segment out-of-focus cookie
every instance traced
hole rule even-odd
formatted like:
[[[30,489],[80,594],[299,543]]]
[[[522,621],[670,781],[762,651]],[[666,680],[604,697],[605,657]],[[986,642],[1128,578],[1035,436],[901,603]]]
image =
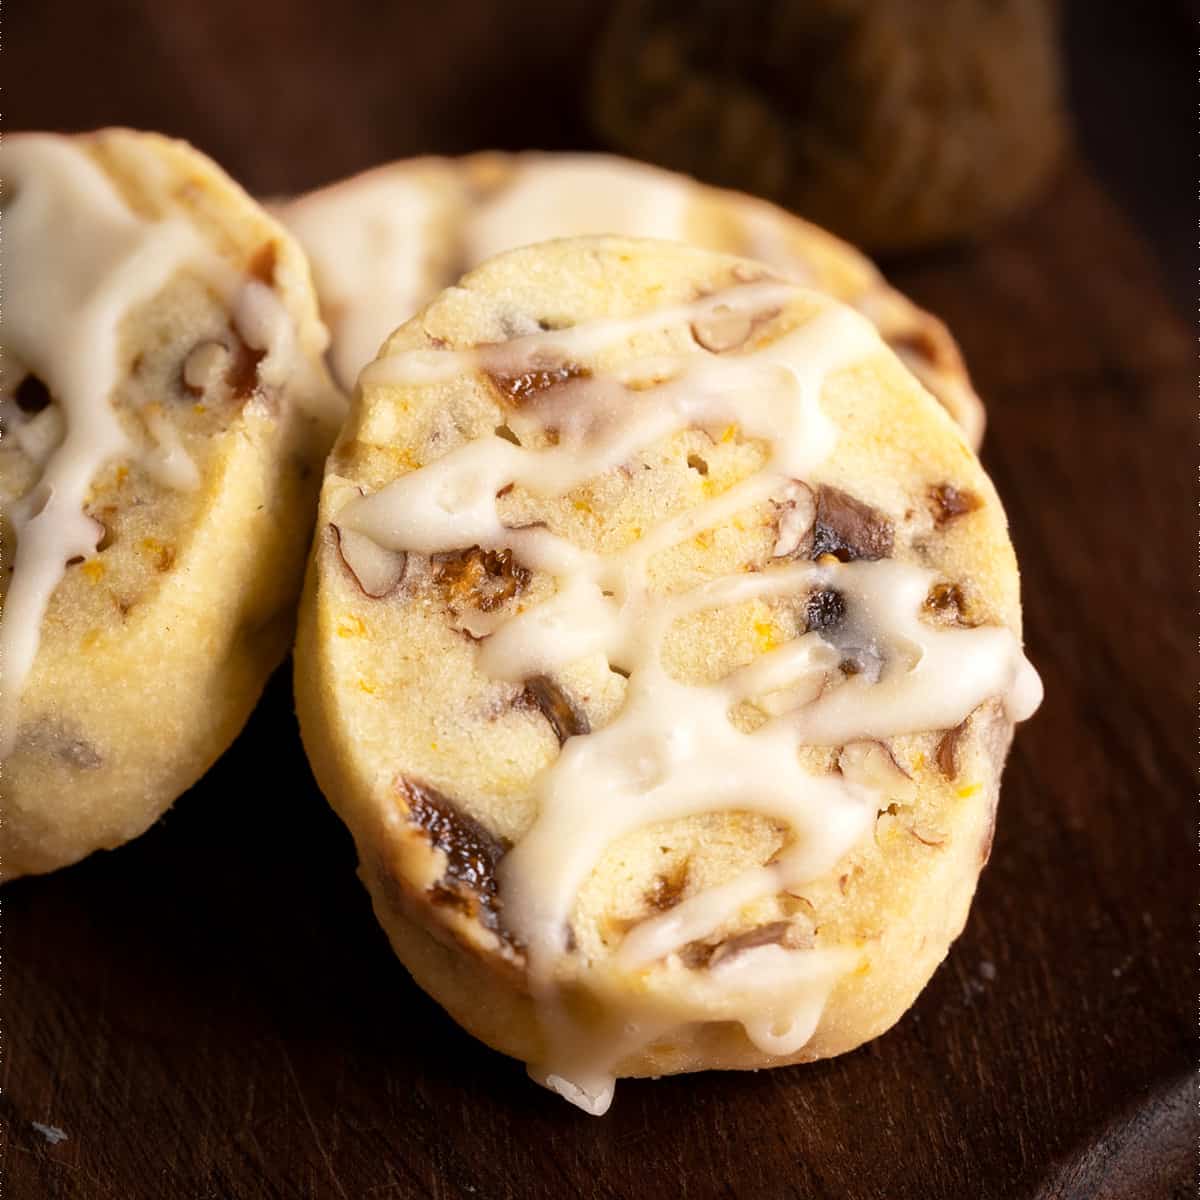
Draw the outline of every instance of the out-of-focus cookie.
[[[770,198],[874,251],[903,250],[984,233],[1034,196],[1058,157],[1064,138],[1054,0],[791,0],[763,5],[694,4],[683,0],[623,0],[615,7],[593,63],[592,110],[597,129],[617,149],[721,184],[741,186]]]
[[[351,390],[359,369],[374,356],[385,336],[458,275],[502,251],[553,238],[606,234],[672,239],[761,260],[787,276],[857,306],[966,431],[975,449],[983,438],[984,412],[954,341],[943,324],[890,287],[865,256],[823,230],[759,199],[702,185],[686,177],[607,155],[483,154],[459,160],[421,159],[397,162],[309,194],[276,210],[297,235],[311,257],[323,313],[333,332],[332,365],[344,388]]]
[[[113,129],[80,136],[9,134],[0,153],[4,190],[4,392],[0,404],[1,663],[0,724],[0,873],[6,878],[51,870],[139,835],[215,760],[242,727],[269,673],[287,652],[322,461],[345,407],[323,364],[327,341],[303,253],[288,233],[206,158],[186,145],[156,135]]]
[[[910,1005],[960,930],[990,844],[1001,770],[1014,724],[1036,708],[1041,686],[1021,651],[1017,569],[998,498],[961,432],[857,312],[750,262],[675,243],[598,237],[545,243],[489,259],[403,326],[362,373],[349,418],[328,463],[295,652],[301,734],[321,787],[356,837],[362,876],[395,949],[420,983],[478,1038],[528,1063],[534,1076],[590,1112],[604,1111],[617,1076],[787,1064],[841,1053],[886,1030]]]

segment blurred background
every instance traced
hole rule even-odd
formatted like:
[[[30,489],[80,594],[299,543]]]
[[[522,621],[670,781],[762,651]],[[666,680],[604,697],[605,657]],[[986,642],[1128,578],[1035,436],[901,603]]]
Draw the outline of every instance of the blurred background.
[[[439,0],[438,4],[345,0],[335,5],[287,0],[221,0],[163,5],[141,0],[44,0],[6,10],[6,127],[75,130],[113,123],[157,129],[192,140],[258,195],[293,193],[395,157],[485,149],[614,149],[779,199],[869,248],[893,253],[957,234],[954,210],[972,234],[1043,193],[1058,158],[1057,80],[1078,151],[1145,230],[1179,299],[1190,302],[1193,262],[1179,251],[1192,242],[1187,153],[1193,102],[1188,54],[1198,6],[1191,0],[765,0],[632,0]],[[962,184],[927,230],[896,238],[856,216],[854,196],[893,183],[898,158],[914,167],[889,215],[903,236],[917,190],[943,189],[986,168],[999,211],[975,216],[983,189]],[[784,126],[791,162],[756,172],[772,140],[763,122]],[[767,114],[729,115],[744,96],[753,95]]]

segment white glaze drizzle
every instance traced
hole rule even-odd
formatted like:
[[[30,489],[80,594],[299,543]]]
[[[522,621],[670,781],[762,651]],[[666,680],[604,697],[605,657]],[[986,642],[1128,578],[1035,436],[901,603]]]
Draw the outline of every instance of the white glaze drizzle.
[[[418,182],[385,168],[307,195],[284,206],[278,213],[302,244],[309,257],[323,312],[332,334],[331,367],[343,390],[352,391],[360,369],[374,358],[384,340],[426,300],[433,285],[424,268],[428,253],[427,229],[434,216],[434,199]]]
[[[467,266],[476,265],[504,251],[555,238],[610,234],[686,241],[689,192],[686,180],[638,164],[600,156],[561,155],[536,160],[518,167],[511,181],[483,201],[470,217],[463,239]]]
[[[310,260],[324,316],[332,332],[331,368],[344,390],[352,390],[362,368],[370,363],[389,334],[410,318],[443,281],[431,277],[429,262],[437,203],[432,187],[394,168],[385,167],[316,191],[280,207],[278,214],[301,242]],[[511,180],[465,215],[461,230],[460,262],[468,270],[504,250],[557,237],[612,234],[684,240],[689,199],[685,181],[662,172],[603,156],[557,156],[519,165]]]
[[[0,167],[9,196],[4,217],[4,282],[9,300],[2,332],[4,354],[46,384],[53,402],[43,413],[15,427],[16,442],[42,470],[37,484],[9,509],[17,539],[11,582],[0,618],[0,757],[13,746],[20,697],[37,652],[45,610],[71,558],[93,556],[103,529],[83,511],[96,473],[113,458],[135,456],[161,485],[185,491],[200,486],[200,474],[174,427],[155,401],[142,406],[139,414],[154,445],[142,452],[125,435],[110,397],[121,375],[119,328],[127,313],[162,289],[179,269],[190,268],[228,299],[240,279],[181,216],[149,222],[131,211],[100,167],[71,139],[52,135],[18,135],[0,147]],[[267,351],[261,365],[279,382],[286,373],[294,344],[290,320],[269,288],[251,281],[237,298],[234,323],[250,346]]]
[[[622,708],[605,728],[569,741],[535,782],[538,817],[498,867],[506,923],[525,945],[530,980],[540,998],[549,1059],[530,1073],[591,1113],[605,1111],[620,1058],[681,1021],[739,1020],[751,1040],[768,1054],[793,1054],[812,1036],[828,992],[849,963],[839,951],[758,946],[703,974],[685,970],[675,952],[720,930],[745,905],[824,875],[872,825],[879,794],[846,778],[815,775],[800,764],[798,748],[954,726],[990,696],[1004,696],[1014,720],[1031,712],[1033,675],[1012,632],[1002,628],[936,629],[918,619],[933,573],[896,562],[837,564],[790,563],[710,581],[668,597],[650,592],[647,570],[652,556],[767,500],[783,501],[833,450],[837,431],[820,405],[822,387],[831,374],[883,349],[866,320],[841,305],[828,305],[803,324],[750,353],[670,356],[667,382],[647,390],[626,391],[615,376],[575,379],[556,391],[552,402],[558,445],[533,451],[498,437],[475,440],[343,508],[337,522],[391,549],[433,554],[472,546],[511,549],[522,563],[556,576],[557,593],[516,616],[479,621],[478,667],[494,678],[518,681],[599,652],[629,676]],[[756,812],[784,821],[794,837],[772,865],[753,868],[637,926],[607,961],[567,966],[568,921],[580,890],[609,844],[646,824],[725,809]],[[771,449],[765,468],[724,493],[658,525],[626,549],[606,554],[583,550],[543,527],[508,529],[500,519],[496,495],[511,484],[539,496],[560,496],[680,429],[733,423]],[[762,598],[795,596],[817,587],[834,587],[847,599],[849,621],[874,633],[884,664],[876,684],[864,676],[831,684],[839,654],[816,634],[801,636],[708,686],[685,685],[668,674],[661,657],[671,626],[691,614]],[[556,361],[578,361],[644,331],[704,319],[717,309],[773,313],[799,293],[783,284],[738,287],[679,309],[587,324],[474,352],[408,351],[379,360],[364,374],[364,383],[428,384],[484,367],[517,371]],[[626,1006],[626,1026],[601,1044],[575,1027],[557,1000],[563,970]],[[653,967],[674,977],[673,1001],[630,1000],[619,984]],[[750,734],[729,719],[733,704],[766,693],[785,696],[775,715]],[[620,374],[635,377],[647,367],[636,362]]]

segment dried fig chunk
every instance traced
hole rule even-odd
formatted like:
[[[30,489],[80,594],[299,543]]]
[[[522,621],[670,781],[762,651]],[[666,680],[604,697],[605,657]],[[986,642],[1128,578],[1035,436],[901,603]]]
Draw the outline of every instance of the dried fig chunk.
[[[759,326],[774,318],[779,312],[778,308],[756,313],[736,309],[728,305],[718,304],[702,317],[691,323],[690,330],[695,341],[703,348],[713,353],[723,353],[740,348],[747,342]]]
[[[254,253],[248,263],[246,271],[247,275],[269,287],[274,283],[278,254],[276,242],[272,241],[262,244]]]
[[[391,593],[403,579],[407,563],[407,554],[382,547],[368,537],[351,529],[344,529],[334,524],[333,528],[339,553],[343,563],[365,595],[372,598],[381,598]]]
[[[812,591],[807,598],[805,613],[805,632],[821,632],[837,627],[846,616],[846,600],[841,592],[831,588],[820,588]]]
[[[894,533],[891,521],[877,510],[834,487],[823,485],[818,488],[810,554],[814,561],[829,553],[843,562],[861,560],[874,561],[889,557],[893,550]]]
[[[890,799],[910,803],[917,795],[916,783],[902,768],[886,744],[881,741],[870,739],[849,743],[841,749],[838,760],[838,767],[842,775],[852,783],[875,790]]]
[[[526,681],[523,699],[540,710],[551,726],[561,745],[571,736],[585,735],[591,732],[590,723],[586,715],[552,679],[544,675],[530,678]]]
[[[496,868],[512,844],[506,839],[496,837],[479,822],[461,811],[450,799],[433,787],[401,776],[396,785],[411,821],[425,832],[431,845],[445,855],[447,863],[443,879],[430,890],[435,901],[457,908],[475,917],[488,928],[498,931],[500,906]]]
[[[643,898],[650,909],[657,912],[667,911],[677,905],[682,898],[688,881],[689,869],[689,860],[685,858],[668,874],[658,874]]]
[[[975,493],[967,489],[960,489],[948,483],[942,483],[928,488],[928,495],[936,527],[940,528],[958,517],[977,510],[982,506],[982,501]]]
[[[532,577],[529,570],[518,563],[508,549],[485,551],[477,546],[465,550],[433,557],[434,578],[446,589],[448,603],[469,604],[483,612],[490,612],[504,604],[522,591]]]
[[[957,778],[960,766],[958,758],[959,745],[969,723],[968,719],[944,733],[938,744],[935,754],[935,762],[943,776],[949,780]]]
[[[923,608],[925,613],[939,622],[973,628],[978,622],[970,618],[968,601],[962,588],[958,583],[940,582],[933,586],[923,602]]]
[[[254,349],[247,345],[237,333],[231,329],[228,336],[232,348],[225,376],[233,399],[241,401],[248,400],[257,392],[259,384],[258,373],[260,364],[266,356],[266,351]]]
[[[562,364],[532,365],[523,371],[511,372],[498,367],[489,368],[486,373],[491,382],[505,400],[513,406],[518,407],[541,394],[562,386],[575,379],[591,377],[590,369],[576,364],[564,363]]]

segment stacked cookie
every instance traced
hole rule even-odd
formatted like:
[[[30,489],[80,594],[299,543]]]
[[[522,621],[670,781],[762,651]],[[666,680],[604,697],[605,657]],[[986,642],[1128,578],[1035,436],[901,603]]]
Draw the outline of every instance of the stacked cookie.
[[[617,1076],[774,1065],[838,1054],[885,1030],[906,1010],[961,928],[989,842],[1012,726],[1036,708],[1040,685],[1021,651],[1017,572],[1000,505],[972,450],[981,412],[946,329],[902,298],[850,247],[767,205],[614,159],[493,156],[396,164],[276,208],[312,261],[315,297],[298,243],[195,151],[146,135],[110,131],[81,139],[14,137],[5,144],[7,278],[30,307],[4,330],[7,374],[0,470],[5,503],[3,865],[8,876],[53,868],[137,834],[222,751],[287,646],[302,556],[312,538],[294,662],[302,736],[322,790],[353,832],[376,912],[413,976],[466,1027],[587,1111],[603,1112]],[[326,376],[316,296],[333,335]]]

